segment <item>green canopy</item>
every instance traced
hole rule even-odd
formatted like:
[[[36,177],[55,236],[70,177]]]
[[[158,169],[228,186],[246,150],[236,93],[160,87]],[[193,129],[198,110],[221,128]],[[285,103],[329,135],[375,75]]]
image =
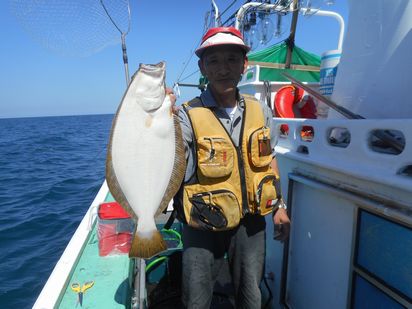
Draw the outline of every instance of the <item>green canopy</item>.
[[[273,81],[290,81],[281,74],[283,72],[289,73],[290,75],[303,82],[319,82],[320,76],[319,69],[320,71],[320,56],[307,52],[295,45],[292,53],[292,57],[290,69],[285,69],[286,57],[288,48],[285,42],[281,42],[281,43],[274,45],[260,51],[248,54],[249,65],[260,65],[260,73],[259,80],[262,81],[266,80]]]

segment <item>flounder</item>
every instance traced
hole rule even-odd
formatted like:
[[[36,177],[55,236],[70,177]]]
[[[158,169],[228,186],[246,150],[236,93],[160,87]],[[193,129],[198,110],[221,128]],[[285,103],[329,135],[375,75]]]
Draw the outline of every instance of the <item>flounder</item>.
[[[165,63],[161,62],[156,65],[149,65],[141,64],[134,76],[119,106],[113,121],[109,140],[106,163],[106,177],[109,189],[114,197],[137,221],[137,226],[133,238],[129,257],[137,257],[148,258],[166,249],[166,244],[156,227],[155,217],[162,212],[179,189],[184,176],[186,166],[181,128],[177,118],[172,112],[172,104],[165,87]]]

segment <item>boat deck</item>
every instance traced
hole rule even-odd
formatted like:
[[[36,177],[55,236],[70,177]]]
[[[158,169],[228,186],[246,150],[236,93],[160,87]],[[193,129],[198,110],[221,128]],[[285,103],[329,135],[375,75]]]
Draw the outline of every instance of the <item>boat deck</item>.
[[[77,293],[70,288],[73,283],[83,284],[89,281],[94,281],[94,285],[84,292],[82,308],[131,308],[134,276],[136,259],[130,259],[126,253],[103,256],[99,256],[98,219],[94,224],[80,256],[66,284],[57,308],[71,308],[79,306]],[[162,300],[167,300],[172,305],[180,302],[180,282],[179,278],[181,273],[181,252],[182,244],[180,240],[181,224],[176,221],[168,232],[162,231],[163,236],[168,245],[168,250],[150,259],[145,260],[146,268],[146,291],[150,308],[160,305],[165,308]],[[170,214],[162,214],[155,219],[160,230],[168,218]],[[113,203],[114,199],[109,192],[104,201]],[[175,284],[171,284],[170,275],[172,271],[176,274],[173,279]],[[167,289],[163,286],[166,280]]]
[[[77,293],[70,288],[73,283],[78,283],[82,285],[86,282],[93,281],[94,285],[83,293],[82,308],[132,308],[133,291],[140,288],[132,286],[135,274],[136,259],[130,259],[127,254],[120,254],[104,256],[99,256],[98,219],[95,222],[73,270],[68,278],[63,291],[57,304],[56,308],[68,308],[79,307]],[[183,225],[176,220],[169,231],[161,229],[169,217],[169,213],[159,215],[156,219],[156,223],[168,245],[168,250],[150,259],[145,260],[145,307],[153,309],[160,308],[175,308],[180,306],[181,292],[181,253],[183,245],[180,236]],[[226,262],[216,281],[211,308],[235,308],[233,288],[227,263]],[[108,193],[105,198],[104,202],[111,202],[115,199]],[[263,303],[267,303],[267,294]]]
[[[83,248],[83,252],[69,280],[59,305],[59,308],[72,308],[77,306],[78,296],[71,288],[71,283],[76,283],[83,284],[88,281],[94,281],[94,285],[84,293],[82,308],[130,308],[130,301],[131,281],[134,265],[133,259],[129,259],[128,254],[118,255],[114,255],[103,257],[99,256],[97,229],[97,224],[95,224],[88,240]],[[115,201],[109,193],[106,198],[106,202]]]

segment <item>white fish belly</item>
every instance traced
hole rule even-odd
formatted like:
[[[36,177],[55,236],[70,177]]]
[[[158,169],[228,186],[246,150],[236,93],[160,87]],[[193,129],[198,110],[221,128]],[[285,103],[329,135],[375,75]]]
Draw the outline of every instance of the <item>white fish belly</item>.
[[[112,141],[112,166],[119,184],[129,204],[139,219],[139,226],[144,218],[151,220],[159,207],[168,185],[173,171],[175,152],[175,137],[173,117],[168,109],[160,109],[152,115],[142,110],[140,106],[130,98],[126,97],[118,117]]]

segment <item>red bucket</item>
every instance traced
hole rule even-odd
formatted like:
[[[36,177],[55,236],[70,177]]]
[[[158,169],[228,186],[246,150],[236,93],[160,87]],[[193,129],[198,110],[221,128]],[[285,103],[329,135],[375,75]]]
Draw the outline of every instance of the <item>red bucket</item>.
[[[98,212],[98,240],[99,255],[104,256],[122,254],[127,254],[130,249],[132,237],[135,225],[129,214],[123,209],[119,203],[115,202],[101,203]]]

